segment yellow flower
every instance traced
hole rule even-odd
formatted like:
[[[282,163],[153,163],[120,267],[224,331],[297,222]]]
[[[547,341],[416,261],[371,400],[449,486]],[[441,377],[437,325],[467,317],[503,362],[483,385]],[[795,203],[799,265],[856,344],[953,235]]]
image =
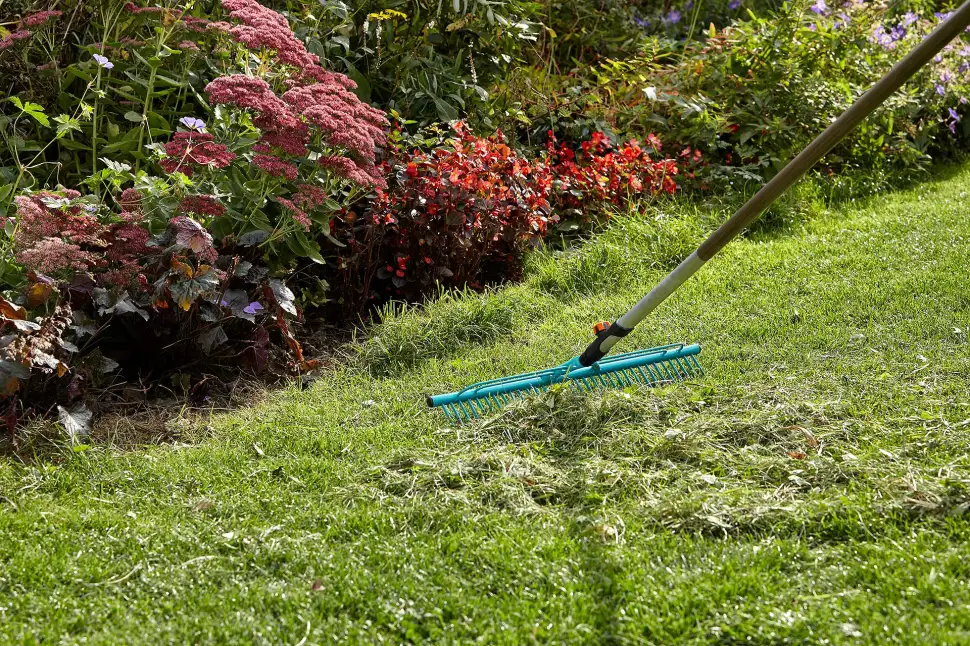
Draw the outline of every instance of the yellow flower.
[[[380,21],[402,19],[406,20],[408,16],[405,13],[391,9],[386,9],[379,12],[368,14],[367,19],[369,20]]]

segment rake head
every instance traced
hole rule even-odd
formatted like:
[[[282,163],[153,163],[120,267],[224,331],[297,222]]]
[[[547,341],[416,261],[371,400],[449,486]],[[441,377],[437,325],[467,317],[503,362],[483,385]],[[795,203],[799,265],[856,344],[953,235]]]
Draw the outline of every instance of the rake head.
[[[450,420],[460,422],[476,419],[493,412],[511,401],[541,392],[558,383],[565,383],[581,391],[592,391],[604,388],[621,388],[635,384],[656,385],[669,383],[703,375],[703,370],[697,359],[701,349],[698,344],[686,345],[681,343],[606,357],[588,367],[581,366],[578,356],[559,366],[550,369],[476,383],[456,392],[427,397],[429,406],[441,408]]]

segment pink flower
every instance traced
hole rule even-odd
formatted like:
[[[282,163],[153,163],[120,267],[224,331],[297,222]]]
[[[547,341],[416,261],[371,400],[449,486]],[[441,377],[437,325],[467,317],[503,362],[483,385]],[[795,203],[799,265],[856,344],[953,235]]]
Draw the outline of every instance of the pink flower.
[[[306,213],[295,205],[292,201],[284,198],[277,198],[281,205],[288,211],[289,211],[294,221],[295,221],[304,227],[305,231],[309,232],[312,225],[312,221]]]
[[[222,6],[229,11],[230,18],[239,22],[228,30],[232,38],[249,49],[258,51],[264,49],[274,51],[277,59],[282,63],[297,68],[299,78],[310,80],[323,80],[331,74],[322,69],[319,64],[319,57],[308,52],[303,43],[293,33],[286,19],[280,14],[264,6],[255,0],[222,0]]]
[[[325,203],[328,199],[328,194],[322,187],[306,184],[301,184],[296,187],[300,190],[291,196],[294,203],[307,210],[311,210]]]
[[[252,165],[275,177],[284,177],[291,181],[295,180],[298,175],[298,168],[294,165],[273,156],[258,154],[252,158]]]
[[[20,30],[12,33],[0,40],[0,51],[1,51],[10,47],[18,41],[27,39],[31,37],[32,33],[26,30]]]
[[[125,3],[125,10],[129,13],[134,15],[145,14],[155,14],[164,12],[165,9],[158,7],[147,7],[141,8],[137,6],[132,2]]]
[[[62,15],[62,11],[52,10],[42,11],[24,17],[21,22],[21,28],[38,26],[43,24],[52,19],[58,18]]]
[[[236,158],[235,154],[229,151],[225,145],[214,142],[214,136],[209,133],[194,131],[179,131],[174,134],[171,141],[165,147],[165,151],[168,156],[159,163],[167,173],[181,172],[186,175],[191,175],[195,166],[204,167],[225,168]]]
[[[209,195],[191,195],[183,198],[179,205],[180,212],[188,214],[203,215],[207,215],[213,217],[218,217],[226,213],[226,207],[214,197]]]
[[[97,258],[91,253],[82,250],[80,246],[67,242],[57,237],[48,237],[40,240],[37,244],[18,253],[16,257],[17,262],[34,271],[46,274],[50,274],[61,271],[85,271],[97,265]]]

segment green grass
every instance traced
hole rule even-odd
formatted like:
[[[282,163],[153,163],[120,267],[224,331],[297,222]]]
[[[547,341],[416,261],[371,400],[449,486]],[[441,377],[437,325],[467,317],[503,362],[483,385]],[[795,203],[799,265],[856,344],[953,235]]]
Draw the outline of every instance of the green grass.
[[[621,221],[579,251],[533,257],[527,283],[488,295],[466,295],[388,319],[353,361],[307,391],[281,391],[263,405],[214,420],[210,429],[186,434],[183,443],[127,452],[101,447],[51,460],[0,463],[0,643],[441,643],[958,644],[970,643],[970,388],[970,166],[919,187],[824,214],[784,237],[765,232],[731,247],[628,340],[625,350],[682,340],[702,342],[707,377],[693,384],[588,397],[555,392],[475,426],[452,428],[424,408],[423,394],[452,389],[475,380],[552,366],[583,349],[592,321],[615,316],[647,290],[716,217],[678,208]]]

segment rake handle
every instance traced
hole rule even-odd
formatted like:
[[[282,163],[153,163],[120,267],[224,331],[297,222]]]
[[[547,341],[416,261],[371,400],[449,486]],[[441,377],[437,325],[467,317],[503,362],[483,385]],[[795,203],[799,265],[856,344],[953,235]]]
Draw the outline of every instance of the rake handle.
[[[966,0],[946,21],[941,24],[818,136],[699,246],[696,250],[625,314],[598,335],[579,359],[583,366],[588,366],[602,358],[623,337],[708,261],[712,258],[754,221],[838,143],[903,85],[970,24],[970,0]]]

